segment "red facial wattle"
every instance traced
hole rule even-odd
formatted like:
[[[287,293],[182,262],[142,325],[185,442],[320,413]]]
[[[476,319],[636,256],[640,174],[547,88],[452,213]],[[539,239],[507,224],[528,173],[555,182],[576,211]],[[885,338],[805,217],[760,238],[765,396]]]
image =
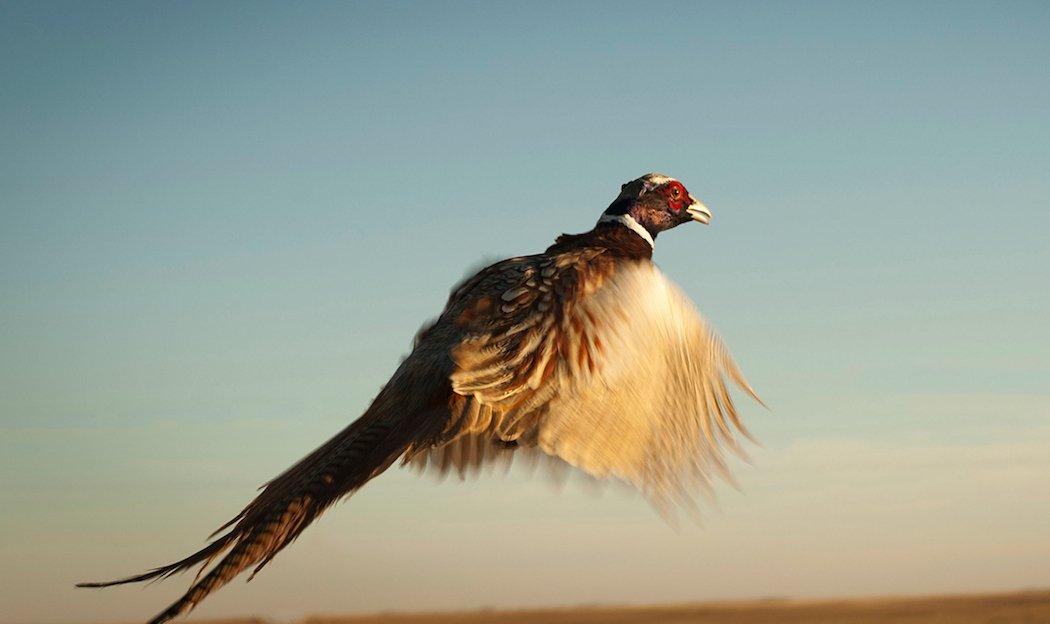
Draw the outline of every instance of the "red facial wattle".
[[[667,204],[673,212],[679,213],[689,204],[689,194],[681,183],[672,180],[663,190],[667,200]]]

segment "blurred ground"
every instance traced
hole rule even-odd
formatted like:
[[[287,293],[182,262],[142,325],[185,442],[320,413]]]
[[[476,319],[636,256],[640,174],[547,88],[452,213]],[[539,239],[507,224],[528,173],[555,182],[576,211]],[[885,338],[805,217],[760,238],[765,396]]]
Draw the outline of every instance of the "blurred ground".
[[[642,624],[996,624],[1050,624],[1050,591],[1028,591],[1006,594],[809,601],[780,599],[664,606],[626,607],[588,607],[511,611],[493,610],[423,614],[379,614],[356,616],[310,616],[297,624]],[[206,624],[265,624],[265,620],[253,618],[212,620]]]

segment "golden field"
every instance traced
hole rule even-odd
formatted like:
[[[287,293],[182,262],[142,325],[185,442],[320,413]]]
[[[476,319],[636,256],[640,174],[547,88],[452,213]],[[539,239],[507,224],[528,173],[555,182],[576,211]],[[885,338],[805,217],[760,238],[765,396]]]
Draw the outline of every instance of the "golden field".
[[[780,599],[657,606],[578,607],[504,611],[492,610],[431,613],[388,613],[365,615],[326,615],[303,618],[298,624],[716,624],[1050,624],[1050,590],[1011,593],[921,597],[826,600],[800,600]],[[197,621],[203,624],[267,624],[264,618]]]

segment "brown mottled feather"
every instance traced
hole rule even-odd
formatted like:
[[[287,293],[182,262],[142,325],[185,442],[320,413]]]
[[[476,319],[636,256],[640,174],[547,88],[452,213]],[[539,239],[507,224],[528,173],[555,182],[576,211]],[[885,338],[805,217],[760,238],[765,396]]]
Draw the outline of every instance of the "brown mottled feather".
[[[448,450],[458,445],[474,445],[478,437],[507,442],[554,457],[599,478],[614,476],[637,487],[659,507],[689,503],[695,491],[709,489],[712,475],[731,478],[721,449],[741,452],[735,434],[748,435],[729,396],[727,382],[735,383],[757,399],[724,347],[686,297],[657,270],[646,255],[624,253],[613,238],[579,244],[580,238],[561,239],[546,255],[517,258],[492,268],[471,286],[505,302],[499,309],[458,318],[463,335],[450,351],[456,366],[450,377],[457,397],[451,402],[450,440],[427,453],[443,460],[437,463],[417,456],[415,464],[463,474],[479,470],[479,465],[456,463],[465,454]]]

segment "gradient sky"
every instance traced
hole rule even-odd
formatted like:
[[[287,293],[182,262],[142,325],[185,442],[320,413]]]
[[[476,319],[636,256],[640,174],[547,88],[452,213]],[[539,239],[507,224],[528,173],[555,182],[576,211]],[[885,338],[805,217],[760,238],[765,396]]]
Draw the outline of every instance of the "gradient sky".
[[[658,4],[105,3],[3,2],[0,13],[0,622],[30,624],[143,619],[185,590],[189,577],[144,589],[73,590],[72,583],[133,573],[184,556],[251,498],[255,488],[357,416],[406,352],[417,326],[438,313],[451,285],[482,260],[542,250],[559,232],[587,230],[625,181],[653,169],[678,177],[715,212],[712,227],[685,227],[660,237],[655,258],[719,329],[772,411],[748,407],[745,419],[762,443],[737,470],[741,490],[723,487],[701,526],[668,527],[641,499],[614,487],[595,493],[573,481],[560,491],[520,470],[461,485],[391,471],[324,518],[249,585],[237,581],[201,605],[196,617],[254,613],[280,618],[315,612],[992,590],[1050,585],[1050,5],[1040,2]]]

